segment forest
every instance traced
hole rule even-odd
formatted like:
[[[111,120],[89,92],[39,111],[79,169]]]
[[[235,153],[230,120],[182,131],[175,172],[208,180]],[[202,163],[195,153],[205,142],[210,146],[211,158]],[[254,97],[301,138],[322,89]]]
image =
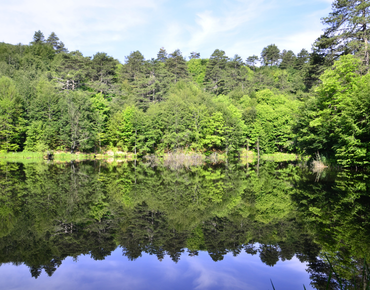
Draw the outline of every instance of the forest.
[[[222,49],[216,49],[209,58],[201,58],[199,52],[192,52],[189,57],[184,57],[179,49],[168,53],[165,48],[160,48],[156,58],[147,59],[138,51],[130,52],[123,63],[103,52],[98,52],[91,57],[85,56],[79,51],[69,51],[54,32],[46,38],[40,30],[36,32],[28,45],[0,43],[0,152],[28,152],[63,151],[102,152],[113,149],[128,152],[133,152],[139,156],[169,152],[221,152],[231,157],[240,155],[241,148],[260,149],[262,153],[282,152],[313,156],[323,156],[342,167],[367,166],[370,161],[369,144],[370,83],[369,66],[368,27],[370,18],[368,1],[335,0],[332,5],[332,12],[322,19],[325,28],[323,34],[314,42],[311,53],[303,48],[297,55],[291,50],[280,50],[274,43],[263,48],[260,56],[253,55],[244,60],[238,54],[230,58]]]

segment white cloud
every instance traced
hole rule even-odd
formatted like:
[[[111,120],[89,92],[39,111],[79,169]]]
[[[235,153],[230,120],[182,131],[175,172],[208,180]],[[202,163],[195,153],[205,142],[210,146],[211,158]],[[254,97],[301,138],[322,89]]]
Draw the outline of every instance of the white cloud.
[[[239,1],[237,2],[242,2],[242,5],[225,5],[225,10],[223,14],[219,16],[215,16],[211,10],[207,10],[196,14],[195,22],[197,27],[193,27],[191,31],[195,31],[188,42],[188,48],[198,49],[206,44],[215,40],[216,39],[221,39],[226,34],[235,33],[235,30],[239,28],[246,23],[260,16],[269,6],[264,0],[252,1]]]
[[[179,49],[183,49],[185,41],[184,37],[184,33],[185,31],[184,26],[181,26],[180,23],[174,22],[170,22],[166,27],[159,38],[159,45],[161,47],[165,47],[168,53],[172,53],[174,50]],[[159,47],[157,48],[159,52]]]
[[[306,0],[286,0],[282,1],[272,0],[260,0],[256,1],[242,0],[226,0],[210,5],[207,0],[199,1],[199,9],[195,9],[194,0],[188,4],[194,11],[191,20],[184,24],[180,19],[167,24],[167,28],[163,34],[165,35],[163,45],[170,50],[179,48],[186,53],[200,50],[202,57],[208,57],[216,47],[225,50],[227,55],[231,57],[236,53],[245,58],[253,54],[259,55],[263,48],[272,43],[277,44],[279,48],[292,50],[297,53],[303,48],[310,50],[312,43],[323,33],[320,18],[328,14],[331,6],[322,4],[327,0],[313,0],[313,4],[321,9],[315,10],[308,5]],[[207,2],[208,7],[204,8]]]
[[[272,11],[268,11],[265,15],[265,19],[261,19],[259,30],[247,29],[246,38],[239,38],[235,41],[228,44],[225,49],[229,57],[236,53],[240,54],[245,58],[251,55],[255,55],[259,56],[263,48],[270,44],[275,44],[281,49],[293,50],[296,54],[303,48],[310,50],[313,43],[323,32],[323,26],[320,19],[329,13],[330,7],[328,6],[324,9],[317,10],[314,12],[308,14],[304,14],[298,18],[293,15],[291,19],[280,20],[273,22],[269,26],[268,24],[271,17],[271,12],[278,7],[271,6]],[[298,10],[301,10],[305,8],[303,2],[295,2],[294,5],[301,6]],[[267,25],[261,25],[261,23],[267,23]]]
[[[316,39],[322,34],[322,30],[313,30],[311,31],[307,31],[298,33],[285,37],[278,41],[279,45],[281,49],[288,49],[293,51],[297,54],[302,48],[306,48],[310,52],[310,48]]]
[[[20,42],[26,44],[30,42],[35,31],[40,29],[47,37],[53,30],[70,50],[80,50],[86,55],[91,55],[98,51],[103,51],[121,60],[132,51],[139,50],[148,58],[155,57],[160,47],[164,46],[169,53],[178,48],[186,55],[192,51],[201,52],[201,57],[208,57],[216,48],[225,50],[229,57],[237,53],[244,58],[253,54],[259,55],[263,47],[275,42],[281,49],[291,49],[296,52],[302,48],[310,49],[311,44],[321,33],[322,28],[320,18],[329,14],[331,0],[313,0],[308,4],[307,0],[189,0],[184,2],[164,0],[67,0],[60,2],[41,0],[0,0],[2,2],[0,12],[0,41],[16,44]]]
[[[31,42],[34,31],[39,29],[45,33],[46,38],[53,30],[67,46],[76,47],[84,47],[108,41],[118,41],[124,39],[128,33],[129,29],[146,24],[150,21],[150,14],[164,1],[148,0],[123,1],[107,0],[65,0],[61,2],[42,0],[35,0],[29,1],[26,0],[22,1],[15,1],[9,2],[3,5],[0,11],[0,27],[3,27],[0,41],[15,43],[19,42],[26,43]]]
[[[208,5],[209,7],[218,8],[213,10],[205,9],[190,16],[190,23],[185,23],[181,20],[175,20],[171,19],[165,26],[159,37],[160,46],[163,46],[170,52],[178,48],[187,52],[196,50],[198,51],[207,47],[225,37],[229,37],[237,35],[239,30],[247,23],[260,16],[265,10],[270,8],[270,4],[265,0],[250,1],[240,0],[235,1],[227,1],[221,6],[213,5]],[[201,1],[200,7],[204,7],[205,1]],[[193,6],[195,3],[189,4],[185,6]]]

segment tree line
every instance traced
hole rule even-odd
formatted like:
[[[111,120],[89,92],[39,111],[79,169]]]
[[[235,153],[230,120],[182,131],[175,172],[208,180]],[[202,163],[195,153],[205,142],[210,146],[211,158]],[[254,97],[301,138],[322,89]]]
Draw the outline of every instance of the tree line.
[[[115,148],[119,150],[135,152],[140,155],[179,150],[206,151],[221,151],[231,155],[238,154],[242,147],[256,148],[257,142],[264,153],[291,152],[307,154],[323,154],[344,166],[364,166],[370,161],[367,146],[369,137],[367,97],[369,89],[367,80],[369,63],[368,44],[369,4],[365,1],[335,0],[332,5],[333,11],[322,19],[327,28],[314,44],[311,53],[303,48],[296,56],[292,50],[281,50],[273,43],[262,50],[260,57],[253,55],[244,60],[238,55],[229,58],[224,50],[216,49],[209,58],[200,58],[199,52],[192,52],[188,58],[184,57],[179,49],[169,53],[162,47],[155,58],[147,59],[138,51],[131,52],[123,63],[101,51],[88,58],[78,51],[69,52],[54,32],[46,39],[41,31],[37,31],[29,45],[0,43],[0,151],[16,151],[75,150],[95,152]]]

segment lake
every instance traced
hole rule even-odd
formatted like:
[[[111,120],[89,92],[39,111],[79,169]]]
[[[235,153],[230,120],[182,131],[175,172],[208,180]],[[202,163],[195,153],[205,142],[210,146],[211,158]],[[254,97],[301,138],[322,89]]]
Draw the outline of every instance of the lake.
[[[361,284],[369,246],[370,221],[369,176],[366,172],[324,170],[316,173],[301,164],[264,162],[258,166],[232,163],[213,165],[206,164],[189,168],[165,166],[147,162],[128,162],[83,161],[85,162],[53,163],[0,163],[0,289],[230,289],[305,289],[325,289],[332,266],[340,278],[331,278],[330,289],[340,289],[339,282],[348,285]]]

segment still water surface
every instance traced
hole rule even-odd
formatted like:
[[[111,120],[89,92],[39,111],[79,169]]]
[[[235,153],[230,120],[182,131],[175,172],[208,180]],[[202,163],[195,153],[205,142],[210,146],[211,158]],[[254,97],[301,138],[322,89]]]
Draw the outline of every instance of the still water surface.
[[[172,168],[141,163],[136,165],[127,163],[113,164],[103,162],[59,163],[0,163],[0,277],[1,289],[254,289],[272,289],[270,278],[277,289],[303,289],[303,284],[309,289],[325,289],[330,268],[323,255],[327,255],[340,275],[351,284],[353,279],[361,280],[361,271],[368,248],[369,228],[369,182],[366,173],[345,171],[312,173],[308,169],[291,164],[264,163],[258,168],[235,164],[187,168]],[[332,280],[331,289],[338,289],[337,280]]]

